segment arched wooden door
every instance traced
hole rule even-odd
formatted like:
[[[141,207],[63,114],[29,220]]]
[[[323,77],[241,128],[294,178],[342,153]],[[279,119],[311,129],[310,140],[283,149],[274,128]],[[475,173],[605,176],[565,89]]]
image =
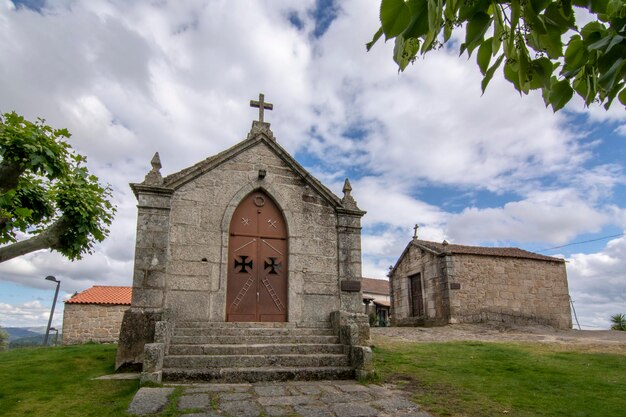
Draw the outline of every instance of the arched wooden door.
[[[236,209],[231,220],[228,259],[227,308],[227,321],[236,322],[287,322],[287,281],[288,277],[287,230],[283,215],[271,198],[260,189],[248,195]]]

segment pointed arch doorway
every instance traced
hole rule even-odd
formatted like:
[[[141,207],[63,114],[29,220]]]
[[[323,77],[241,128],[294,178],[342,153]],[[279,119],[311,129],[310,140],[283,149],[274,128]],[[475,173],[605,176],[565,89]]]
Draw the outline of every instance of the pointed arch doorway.
[[[229,234],[227,293],[227,309],[226,320],[232,322],[287,322],[287,281],[288,277],[287,230],[285,220],[280,209],[264,191],[257,190],[245,197],[234,212],[230,225]]]

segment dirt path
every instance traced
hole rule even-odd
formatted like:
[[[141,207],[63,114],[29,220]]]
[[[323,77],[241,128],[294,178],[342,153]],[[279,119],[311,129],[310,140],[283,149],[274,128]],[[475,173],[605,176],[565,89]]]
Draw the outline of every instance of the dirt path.
[[[557,345],[565,349],[572,348],[577,350],[626,354],[626,332],[612,331],[566,330],[556,330],[546,326],[518,327],[510,327],[491,325],[458,324],[449,326],[427,328],[421,327],[397,327],[371,328],[371,340],[374,345],[396,340],[415,342],[476,341],[497,342],[536,342]]]

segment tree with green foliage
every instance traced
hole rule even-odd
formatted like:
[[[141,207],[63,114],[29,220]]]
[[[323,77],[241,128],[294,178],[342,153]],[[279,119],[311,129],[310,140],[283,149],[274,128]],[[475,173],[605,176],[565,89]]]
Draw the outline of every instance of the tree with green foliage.
[[[0,352],[8,349],[9,340],[9,336],[7,332],[3,329],[0,326]]]
[[[451,39],[454,30],[464,31],[464,40],[459,47],[460,54],[467,53],[469,59],[475,50],[478,66],[483,76],[481,85],[483,93],[497,69],[503,66],[504,76],[520,94],[528,94],[530,90],[541,90],[546,106],[550,105],[555,112],[567,104],[576,92],[584,101],[587,106],[593,102],[601,103],[608,110],[616,97],[626,107],[626,2],[622,0],[382,0],[380,11],[381,27],[367,45],[368,51],[384,34],[385,40],[395,39],[394,58],[401,72],[420,55],[452,44]],[[576,25],[574,6],[594,19],[582,27]]]
[[[115,208],[110,202],[112,188],[100,185],[96,176],[90,174],[84,165],[86,158],[76,153],[66,141],[71,135],[66,129],[53,129],[41,118],[34,123],[13,112],[0,116],[0,246],[0,263],[5,261],[41,249],[51,249],[59,252],[71,260],[79,259],[86,253],[92,253],[94,243],[103,240],[108,234]]]
[[[611,330],[626,331],[626,315],[621,313],[619,313],[612,316],[611,317],[611,324],[612,322]]]

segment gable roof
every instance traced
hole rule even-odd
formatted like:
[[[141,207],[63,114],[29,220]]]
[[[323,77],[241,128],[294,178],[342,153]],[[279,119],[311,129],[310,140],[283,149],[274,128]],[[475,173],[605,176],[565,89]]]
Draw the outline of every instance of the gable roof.
[[[254,121],[251,130],[246,139],[219,153],[209,157],[197,163],[192,166],[167,176],[163,179],[163,183],[162,187],[169,188],[174,190],[189,182],[203,174],[210,171],[245,151],[261,143],[266,145],[308,185],[325,199],[329,203],[334,207],[339,208],[344,208],[341,199],[314,177],[303,167],[283,148],[278,144],[269,127],[269,123]]]
[[[515,258],[528,259],[542,261],[565,263],[564,259],[542,255],[521,249],[512,247],[495,247],[473,246],[453,244],[449,244],[445,241],[441,243],[417,239],[413,239],[407,246],[390,272],[389,275],[393,274],[400,263],[408,251],[410,247],[414,246],[429,252],[437,256],[454,255],[472,255],[498,257]]]
[[[111,305],[131,305],[132,291],[132,287],[120,286],[94,286],[77,294],[65,301],[65,303],[72,304],[88,304]]]
[[[563,262],[563,259],[546,256],[513,247],[486,247],[439,243],[415,239],[412,243],[416,246],[435,252],[437,254],[465,254],[491,256],[519,258],[558,262]]]
[[[362,287],[362,293],[367,293],[383,295],[390,295],[389,286],[389,281],[386,279],[375,279],[362,277],[361,279]]]

